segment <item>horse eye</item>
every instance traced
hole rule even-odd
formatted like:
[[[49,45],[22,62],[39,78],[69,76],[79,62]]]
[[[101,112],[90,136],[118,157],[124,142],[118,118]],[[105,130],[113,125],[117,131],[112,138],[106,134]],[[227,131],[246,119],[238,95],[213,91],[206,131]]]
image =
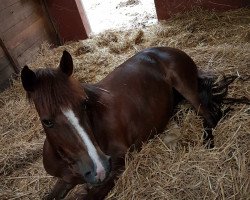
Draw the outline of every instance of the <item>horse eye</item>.
[[[46,127],[48,128],[52,128],[54,124],[51,120],[45,120],[47,119],[43,120],[42,119],[42,124]]]

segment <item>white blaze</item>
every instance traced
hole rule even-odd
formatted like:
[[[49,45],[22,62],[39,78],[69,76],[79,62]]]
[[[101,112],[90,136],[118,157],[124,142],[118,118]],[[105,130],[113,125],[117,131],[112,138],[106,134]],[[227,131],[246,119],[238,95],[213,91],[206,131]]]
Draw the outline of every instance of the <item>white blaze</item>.
[[[79,123],[79,121],[72,110],[68,109],[69,110],[62,110],[63,114],[65,115],[68,120],[76,130],[78,134],[79,134],[85,145],[87,149],[87,151],[89,155],[96,167],[97,178],[101,180],[103,180],[105,177],[105,170],[98,155],[97,151],[95,147],[84,129]]]

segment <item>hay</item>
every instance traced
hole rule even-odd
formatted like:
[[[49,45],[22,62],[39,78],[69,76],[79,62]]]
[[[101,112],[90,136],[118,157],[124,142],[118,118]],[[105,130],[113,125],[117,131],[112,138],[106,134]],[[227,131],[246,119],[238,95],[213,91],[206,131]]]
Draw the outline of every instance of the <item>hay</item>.
[[[126,169],[109,195],[107,199],[240,199],[250,199],[250,107],[245,105],[234,105],[232,111],[220,121],[214,132],[216,149],[208,150],[203,148],[201,139],[202,131],[202,119],[192,110],[188,104],[179,105],[179,110],[168,125],[165,132],[146,143],[140,152],[133,152],[127,155]],[[57,66],[62,52],[65,48],[71,52],[74,58],[75,70],[74,76],[82,82],[96,82],[100,80],[126,59],[142,49],[152,46],[170,46],[182,49],[190,55],[201,69],[218,74],[236,74],[240,77],[229,87],[229,94],[233,97],[250,96],[250,73],[249,69],[250,63],[250,9],[244,9],[221,13],[196,10],[176,16],[172,19],[144,29],[128,31],[110,31],[84,41],[73,43],[54,49],[47,44],[42,45],[40,52],[36,60],[29,64],[34,68],[47,66],[52,67]],[[0,97],[0,116],[1,120],[0,131],[0,199],[40,199],[56,181],[43,170],[41,154],[43,142],[45,137],[36,112],[26,101],[24,92],[18,79],[10,89],[2,93]],[[178,140],[178,144],[170,146],[166,145],[166,135],[170,135],[173,140]]]

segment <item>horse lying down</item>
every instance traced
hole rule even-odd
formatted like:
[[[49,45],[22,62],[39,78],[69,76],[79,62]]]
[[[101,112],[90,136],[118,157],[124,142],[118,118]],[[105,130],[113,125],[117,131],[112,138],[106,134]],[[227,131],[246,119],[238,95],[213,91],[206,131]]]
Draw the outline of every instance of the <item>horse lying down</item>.
[[[73,67],[72,56],[64,50],[58,69],[46,68],[33,71],[26,66],[22,69],[21,76],[23,86],[27,93],[28,99],[33,102],[37,111],[46,134],[43,150],[43,162],[45,170],[52,176],[58,177],[58,180],[51,192],[47,195],[45,199],[60,199],[65,197],[72,188],[79,184],[87,183],[91,186],[81,199],[104,199],[113,186],[116,179],[124,167],[124,157],[127,151],[132,145],[138,148],[148,139],[163,131],[173,112],[174,106],[182,99],[189,101],[200,115],[204,117],[204,145],[208,148],[214,147],[212,131],[222,116],[220,107],[227,92],[227,87],[236,77],[227,77],[215,85],[213,77],[200,77],[194,61],[185,53],[177,49],[166,47],[159,47],[145,49],[127,60],[97,84],[82,84],[72,77]]]

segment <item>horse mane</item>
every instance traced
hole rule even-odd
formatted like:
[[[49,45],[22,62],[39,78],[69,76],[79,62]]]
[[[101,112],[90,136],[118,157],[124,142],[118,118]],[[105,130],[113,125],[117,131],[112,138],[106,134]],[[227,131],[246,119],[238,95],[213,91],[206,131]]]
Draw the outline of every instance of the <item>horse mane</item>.
[[[35,71],[36,77],[37,79],[34,92],[27,92],[27,97],[29,101],[34,103],[38,112],[42,111],[48,113],[52,115],[56,113],[58,109],[78,106],[83,100],[83,99],[87,97],[80,83],[73,78],[66,75],[62,72],[55,69],[48,68],[44,69],[39,69]]]

